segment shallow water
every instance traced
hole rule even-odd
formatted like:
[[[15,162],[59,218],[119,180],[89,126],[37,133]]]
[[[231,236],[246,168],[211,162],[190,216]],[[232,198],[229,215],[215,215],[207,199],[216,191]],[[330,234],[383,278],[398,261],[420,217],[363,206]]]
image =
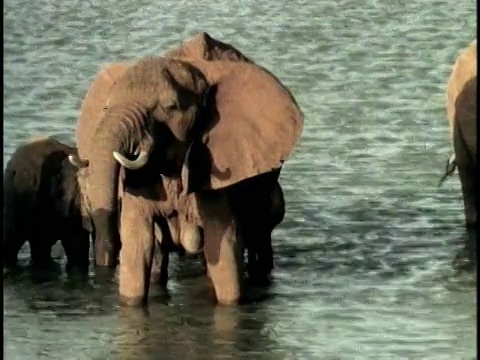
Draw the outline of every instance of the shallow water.
[[[63,275],[21,273],[4,280],[4,339],[6,359],[297,359],[474,359],[476,352],[476,279],[469,270],[459,179],[455,176],[438,189],[437,184],[450,150],[444,103],[445,82],[458,51],[475,37],[475,1],[322,1],[230,1],[226,2],[148,1],[4,1],[4,161],[8,160],[15,147],[33,136],[56,134],[59,138],[72,143],[79,103],[100,64],[161,53],[200,30],[229,43],[272,71],[290,87],[306,116],[302,139],[280,177],[287,203],[287,217],[274,233],[276,256],[275,281],[264,300],[236,308],[212,307],[205,278],[199,276],[198,264],[190,262],[174,266],[169,299],[153,293],[148,313],[117,307],[116,284],[92,277],[88,281],[70,280]],[[21,254],[23,265],[28,263],[27,251]]]

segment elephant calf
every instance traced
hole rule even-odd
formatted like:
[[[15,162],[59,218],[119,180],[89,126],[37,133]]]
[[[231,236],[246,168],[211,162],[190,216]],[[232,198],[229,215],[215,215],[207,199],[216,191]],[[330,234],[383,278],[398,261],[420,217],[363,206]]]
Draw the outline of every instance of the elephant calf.
[[[466,223],[467,227],[473,227],[477,226],[477,203],[476,205],[478,181],[476,169],[477,133],[477,43],[475,39],[469,46],[460,53],[452,69],[447,85],[447,116],[450,130],[454,153],[450,158],[447,164],[445,178],[454,172],[457,166],[462,187]]]
[[[81,210],[81,196],[77,182],[77,169],[69,163],[67,158],[75,149],[52,138],[41,138],[21,146],[16,150],[7,164],[4,177],[4,219],[5,223],[4,238],[4,266],[14,266],[17,261],[18,252],[26,240],[30,243],[31,261],[34,265],[45,265],[51,262],[51,249],[57,240],[61,240],[68,260],[67,269],[75,267],[88,271],[89,255],[89,229],[84,228],[84,223]]]

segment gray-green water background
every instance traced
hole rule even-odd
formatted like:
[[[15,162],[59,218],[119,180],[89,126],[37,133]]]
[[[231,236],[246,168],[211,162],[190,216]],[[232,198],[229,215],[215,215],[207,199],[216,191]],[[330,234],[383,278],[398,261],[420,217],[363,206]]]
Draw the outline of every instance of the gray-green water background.
[[[458,271],[454,258],[461,258],[465,242],[460,185],[456,175],[440,189],[436,186],[450,151],[444,104],[445,83],[458,52],[475,37],[476,15],[474,0],[262,1],[170,1],[120,0],[4,1],[4,158],[5,162],[17,146],[33,136],[54,134],[71,143],[80,103],[94,74],[103,63],[162,53],[201,30],[230,43],[273,72],[292,90],[305,114],[304,134],[291,159],[285,165],[281,179],[287,203],[287,217],[274,233],[276,256],[275,282],[267,300],[237,308],[215,308],[205,297],[205,279],[191,276],[188,263],[175,272],[169,285],[172,297],[168,301],[152,296],[149,315],[117,308],[116,284],[99,284],[93,277],[87,285],[69,280],[64,276],[40,282],[25,274],[4,283],[4,339],[6,359],[328,359],[473,359],[476,352],[476,284],[473,275]],[[29,263],[26,251],[21,256],[23,264]]]

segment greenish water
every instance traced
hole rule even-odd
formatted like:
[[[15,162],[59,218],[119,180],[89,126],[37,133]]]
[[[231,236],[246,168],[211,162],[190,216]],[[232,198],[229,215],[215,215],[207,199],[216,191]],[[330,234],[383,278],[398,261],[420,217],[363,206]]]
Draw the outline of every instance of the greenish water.
[[[27,271],[4,282],[4,342],[6,359],[390,359],[474,359],[476,352],[476,277],[468,271],[459,271],[458,262],[468,266],[460,187],[456,175],[440,189],[436,186],[450,151],[444,104],[445,85],[450,67],[460,50],[476,36],[475,1],[377,1],[229,1],[225,2],[149,1],[4,1],[4,161],[23,142],[36,135],[54,134],[72,143],[79,104],[95,72],[102,63],[161,53],[201,30],[230,43],[273,72],[291,88],[306,116],[302,140],[285,166],[281,180],[287,203],[287,217],[275,232],[275,282],[264,301],[236,308],[213,307],[206,294],[207,281],[198,275],[198,264],[188,263],[175,265],[168,301],[153,293],[148,314],[117,307],[116,284],[92,278],[86,283],[67,279],[64,275],[32,276]],[[27,251],[21,253],[22,263],[28,263]]]

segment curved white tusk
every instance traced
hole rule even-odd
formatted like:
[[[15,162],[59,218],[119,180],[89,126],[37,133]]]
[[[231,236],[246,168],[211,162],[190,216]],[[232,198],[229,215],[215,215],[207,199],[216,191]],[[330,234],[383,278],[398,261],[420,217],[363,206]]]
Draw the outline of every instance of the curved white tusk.
[[[128,159],[120,153],[114,150],[113,155],[113,156],[117,162],[118,162],[127,169],[134,170],[140,169],[142,167],[148,162],[149,154],[149,153],[145,151],[141,151],[138,157],[134,160],[130,160]]]
[[[74,166],[80,169],[88,167],[89,163],[89,161],[85,159],[80,159],[77,155],[71,154],[67,156],[69,157],[68,158],[69,162]]]

